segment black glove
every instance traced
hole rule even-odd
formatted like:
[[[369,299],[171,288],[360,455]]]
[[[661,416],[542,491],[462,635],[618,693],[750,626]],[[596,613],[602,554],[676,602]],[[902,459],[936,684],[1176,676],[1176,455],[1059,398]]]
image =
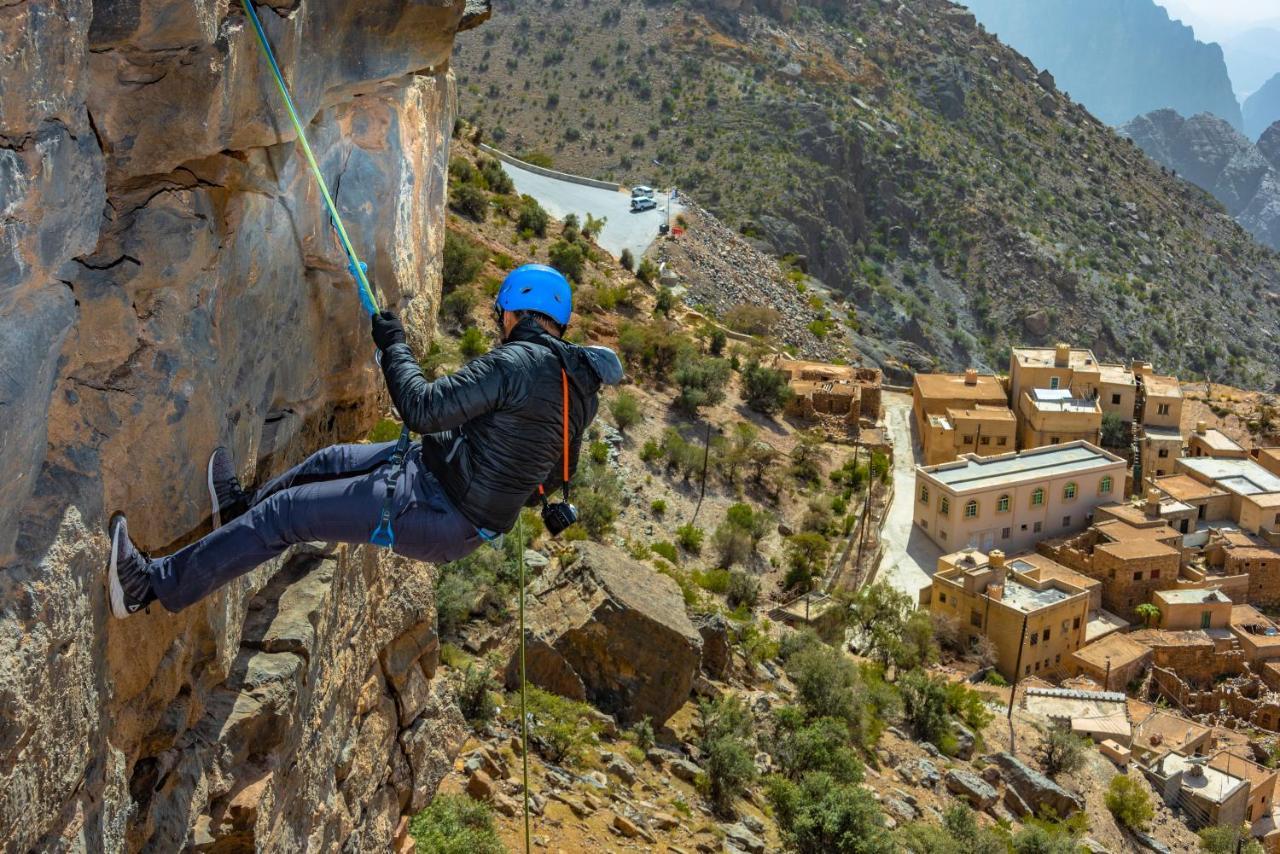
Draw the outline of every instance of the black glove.
[[[384,351],[392,345],[405,343],[406,339],[404,331],[400,321],[392,312],[384,310],[372,316],[372,336],[376,345],[380,351]]]

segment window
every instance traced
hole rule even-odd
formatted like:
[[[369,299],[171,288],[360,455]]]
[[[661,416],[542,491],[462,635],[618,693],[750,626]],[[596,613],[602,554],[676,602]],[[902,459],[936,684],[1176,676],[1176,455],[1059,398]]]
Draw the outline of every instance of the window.
[[[1158,458],[1167,458],[1169,455],[1169,448],[1160,448],[1158,451]]]
[[[1034,665],[1035,672],[1039,672],[1041,666],[1040,661],[1037,660]]]
[[[1046,627],[1043,631],[1043,637],[1042,639],[1046,642],[1048,642],[1050,638],[1050,629]]]
[[[971,625],[978,627],[982,627],[982,618],[980,612],[976,610],[971,610]]]
[[[1066,528],[1071,526],[1072,520],[1072,516],[1068,515],[1063,517],[1062,522],[1062,527]]]
[[[1006,527],[1002,529],[1002,539],[1009,539],[1011,535],[1011,528]]]
[[[1211,611],[1204,611],[1201,615],[1201,628],[1206,629],[1210,627],[1211,621]]]
[[[1050,378],[1050,389],[1055,390],[1059,388],[1060,382],[1060,378],[1055,376]]]
[[[1001,437],[997,437],[997,444],[1000,446],[1005,446],[1007,443],[1007,437],[1003,436],[999,436]]]
[[[974,437],[971,435],[963,435],[963,445],[972,445],[974,441]]]
[[[1007,493],[998,497],[997,507],[997,511],[1001,513],[1009,512],[1010,508],[1010,497]]]
[[[1080,626],[1080,617],[1076,616],[1073,620],[1073,629],[1079,630]]]
[[[1136,571],[1133,575],[1133,580],[1138,581],[1142,580],[1143,575],[1142,571]]]
[[[1030,637],[1030,645],[1034,646],[1038,644],[1039,637],[1039,633],[1032,633]]]
[[[1098,491],[1100,495],[1110,494],[1112,492],[1114,483],[1112,477],[1108,475],[1103,477],[1100,482]]]
[[[939,534],[940,539],[944,540],[944,541],[948,539],[947,531],[941,530]]]
[[[1162,403],[1157,405],[1157,415],[1168,415],[1170,412],[1170,404]]]
[[[949,510],[950,508],[949,497],[943,496],[940,501],[940,513],[944,515],[949,515]]]
[[[1077,484],[1074,482],[1069,482],[1064,486],[1063,495],[1064,500],[1074,500],[1077,494]]]
[[[1031,669],[1030,665],[1026,665],[1024,669],[1024,675],[1030,675]]]
[[[942,603],[946,603],[946,596],[945,592],[940,592],[939,595],[939,601]]]
[[[971,500],[966,503],[964,510],[964,518],[975,518],[978,514],[978,504],[976,500]]]
[[[1031,495],[1031,506],[1035,507],[1044,505],[1045,492],[1043,488],[1036,488]]]
[[[1059,437],[1053,436],[1055,437],[1051,437],[1050,442],[1051,445],[1057,445],[1061,441]]]
[[[1055,665],[1059,664],[1061,659],[1061,654],[1055,654],[1054,661]]]
[[[1116,572],[1113,568],[1109,573],[1109,580],[1113,580],[1114,581],[1116,577]]]
[[[1037,533],[1041,532],[1042,528],[1042,524],[1040,521],[1036,521],[1033,526],[1033,533]]]
[[[1112,405],[1121,405],[1121,395],[1118,393],[1113,393],[1111,399]]]
[[[928,486],[923,484],[920,488],[919,500],[921,503],[928,504],[930,496]]]
[[[985,446],[990,444],[991,436],[982,436],[981,439],[981,444]]]
[[[1149,578],[1153,580],[1160,578],[1160,570],[1157,569],[1150,571]]]

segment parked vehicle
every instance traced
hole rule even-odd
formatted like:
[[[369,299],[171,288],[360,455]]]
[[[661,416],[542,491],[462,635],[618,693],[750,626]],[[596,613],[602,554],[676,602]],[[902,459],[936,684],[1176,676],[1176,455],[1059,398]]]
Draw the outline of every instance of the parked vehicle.
[[[648,197],[652,198],[655,194],[655,190],[653,188],[646,186],[637,186],[632,188],[631,193],[631,197],[635,199],[644,197]]]
[[[631,200],[631,212],[641,212],[657,208],[657,202],[651,197],[638,197]]]

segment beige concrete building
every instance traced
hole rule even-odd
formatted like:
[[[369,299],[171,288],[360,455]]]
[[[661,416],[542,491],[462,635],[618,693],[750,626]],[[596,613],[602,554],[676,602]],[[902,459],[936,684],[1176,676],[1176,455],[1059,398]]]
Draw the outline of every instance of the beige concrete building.
[[[1183,395],[1179,381],[1175,377],[1154,374],[1149,363],[1134,362],[1133,370],[1140,386],[1139,395],[1139,408],[1141,412],[1141,424],[1145,427],[1163,427],[1175,431],[1180,429],[1183,401]]]
[[[1122,690],[1142,676],[1151,665],[1153,654],[1150,647],[1136,642],[1124,633],[1115,633],[1090,643],[1073,653],[1069,668],[1073,674],[1089,676],[1106,690]]]
[[[1280,475],[1280,448],[1258,448],[1251,451],[1251,457],[1260,465],[1265,469],[1273,474]]]
[[[1208,757],[1170,751],[1154,761],[1147,772],[1167,805],[1181,807],[1195,827],[1223,825],[1238,826],[1246,820],[1250,798],[1250,786],[1248,780],[1210,766]]]
[[[1247,532],[1264,536],[1280,536],[1280,476],[1268,470],[1251,459],[1200,457],[1190,457],[1177,460],[1178,470],[1203,484],[1210,485],[1229,493],[1230,518]]]
[[[979,635],[989,637],[997,651],[996,669],[1008,679],[1013,679],[1021,666],[1022,676],[1047,675],[1056,671],[1065,673],[1064,660],[1084,644],[1090,605],[1090,592],[1055,577],[1039,578],[1020,570],[1018,560],[1006,561],[1003,553],[995,549],[988,555],[970,551],[941,557],[928,596],[931,614],[954,621],[973,645]]]
[[[1177,429],[1157,426],[1142,426],[1138,438],[1140,470],[1143,480],[1174,473],[1176,460],[1183,455],[1183,443],[1181,434]]]
[[[1186,524],[1179,523],[1176,527],[1183,533],[1187,533],[1203,523],[1231,518],[1231,498],[1229,493],[1223,490],[1202,482],[1186,474],[1172,474],[1150,480],[1152,488],[1169,500],[1175,501],[1194,510],[1194,518]]]
[[[1103,413],[1116,413],[1125,422],[1133,422],[1137,404],[1137,384],[1134,372],[1122,365],[1099,362],[1091,350],[1059,344],[1054,347],[1017,347],[1012,349],[1010,369],[1010,399],[1016,403],[1024,391],[1035,388],[1071,390],[1077,397],[1097,400]]]
[[[1041,539],[1077,531],[1089,524],[1095,507],[1115,501],[1122,491],[1125,474],[1125,461],[1087,442],[1072,443],[989,457],[967,453],[955,462],[917,468],[914,489],[914,522],[934,542],[947,551],[968,547],[989,551],[997,547],[1007,551],[1026,551]]]
[[[1204,421],[1199,421],[1195,430],[1190,436],[1187,443],[1187,456],[1196,457],[1213,457],[1246,459],[1249,453],[1239,444],[1216,428],[1209,428]]]
[[[1267,768],[1254,762],[1244,755],[1245,750],[1235,748],[1218,750],[1211,756],[1208,766],[1231,776],[1246,780],[1251,785],[1245,821],[1252,823],[1268,815],[1273,807],[1277,777],[1277,769]]]
[[[1025,449],[1081,441],[1099,444],[1101,433],[1102,410],[1096,398],[1077,397],[1072,390],[1035,388],[1023,391],[1018,401],[1019,448]]]
[[[1159,590],[1152,593],[1152,603],[1159,609],[1160,615],[1158,626],[1169,631],[1196,629],[1226,629],[1230,625],[1233,601],[1216,588],[1200,589],[1192,588]]]
[[[913,381],[913,412],[917,429],[924,451],[925,465],[932,465],[953,460],[961,453],[974,453],[985,456],[1006,453],[1016,448],[1016,419],[1007,406],[1004,387],[996,376],[979,374],[976,370],[971,369],[962,374],[917,374]]]

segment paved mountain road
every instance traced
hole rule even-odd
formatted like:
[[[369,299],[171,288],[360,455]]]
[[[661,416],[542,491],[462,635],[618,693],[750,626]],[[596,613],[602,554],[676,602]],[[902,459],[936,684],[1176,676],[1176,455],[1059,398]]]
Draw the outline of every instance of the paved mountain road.
[[[915,489],[914,471],[917,461],[912,431],[911,395],[885,391],[883,398],[886,422],[894,448],[894,496],[883,527],[882,535],[886,548],[876,578],[908,594],[914,603],[919,602],[919,592],[929,585],[942,551],[913,524]]]

